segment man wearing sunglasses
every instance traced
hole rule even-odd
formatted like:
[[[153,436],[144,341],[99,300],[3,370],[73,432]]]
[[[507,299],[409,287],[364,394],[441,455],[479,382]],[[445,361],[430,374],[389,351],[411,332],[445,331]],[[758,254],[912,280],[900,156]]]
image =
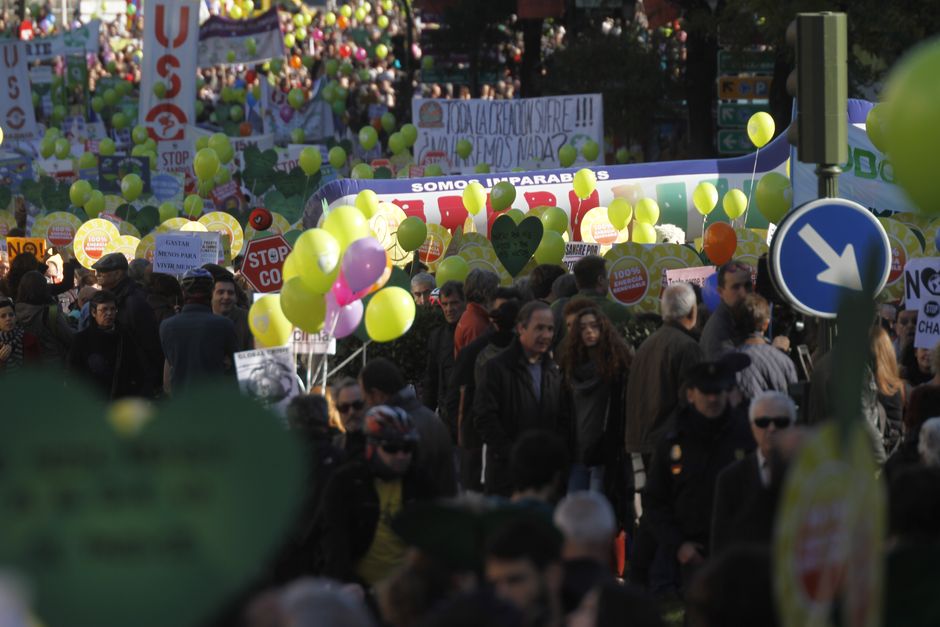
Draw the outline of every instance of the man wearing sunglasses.
[[[735,384],[735,373],[742,366],[737,355],[734,360],[725,360],[701,362],[689,370],[686,382],[686,406],[677,409],[654,451],[648,474],[639,544],[651,535],[656,541],[656,556],[650,569],[651,579],[649,583],[654,593],[667,593],[679,590],[709,554],[708,548],[716,478],[722,470],[754,449],[754,441],[743,413],[732,408],[729,399]]]
[[[726,468],[718,477],[715,493],[715,504],[712,522],[711,551],[715,554],[733,544],[746,543],[769,545],[775,516],[780,477],[772,472],[771,461],[778,434],[792,426],[796,419],[796,405],[787,395],[776,391],[769,391],[754,396],[749,409],[749,419],[751,431],[758,449]]]
[[[348,583],[358,583],[367,588],[384,579],[404,562],[406,546],[392,529],[391,522],[403,507],[414,501],[436,498],[438,493],[415,472],[412,463],[420,438],[418,431],[408,414],[403,409],[386,405],[379,405],[368,409],[363,426],[366,442],[364,456],[350,461],[333,472],[327,482],[316,523],[322,569],[320,574]]]

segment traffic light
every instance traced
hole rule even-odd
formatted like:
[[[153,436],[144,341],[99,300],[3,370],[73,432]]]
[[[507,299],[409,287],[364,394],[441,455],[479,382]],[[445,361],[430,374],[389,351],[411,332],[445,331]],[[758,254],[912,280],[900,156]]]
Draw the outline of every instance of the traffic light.
[[[788,133],[788,140],[798,148],[798,158],[800,162],[823,164],[839,164],[847,161],[847,22],[845,13],[822,12],[818,13],[800,13],[787,30],[787,42],[795,48],[796,68],[787,79],[787,91],[797,100],[797,115]]]

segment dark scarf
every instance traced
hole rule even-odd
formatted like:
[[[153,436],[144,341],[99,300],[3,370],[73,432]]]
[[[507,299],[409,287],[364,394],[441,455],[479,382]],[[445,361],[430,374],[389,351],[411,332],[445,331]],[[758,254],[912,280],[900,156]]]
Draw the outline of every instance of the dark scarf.
[[[25,333],[23,329],[16,327],[12,331],[4,332],[0,332],[0,345],[4,345],[8,344],[12,346],[12,351],[9,357],[3,364],[3,369],[8,372],[16,370],[22,366],[24,353],[24,337]]]

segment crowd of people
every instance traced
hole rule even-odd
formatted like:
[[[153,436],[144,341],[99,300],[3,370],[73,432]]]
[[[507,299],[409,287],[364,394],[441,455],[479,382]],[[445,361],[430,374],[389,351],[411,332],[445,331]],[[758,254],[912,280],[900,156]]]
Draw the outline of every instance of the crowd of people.
[[[415,273],[411,284],[416,306],[441,311],[427,344],[427,369],[421,380],[407,381],[399,365],[381,357],[367,361],[358,374],[293,399],[287,422],[309,453],[311,468],[301,515],[278,556],[265,566],[257,596],[241,599],[222,620],[261,624],[445,624],[568,625],[660,624],[670,607],[684,607],[691,625],[778,625],[772,598],[770,549],[780,493],[789,466],[813,425],[832,418],[829,356],[817,356],[812,373],[798,372],[787,337],[767,337],[771,306],[753,288],[751,267],[734,261],[718,268],[719,305],[709,312],[696,286],[675,282],[663,291],[657,330],[635,347],[624,338],[632,312],[606,298],[608,276],[603,258],[584,257],[568,272],[558,266],[541,266],[511,287],[500,286],[497,275],[475,268],[462,283],[435,284],[433,273]],[[253,345],[246,321],[249,295],[233,272],[217,266],[193,269],[178,282],[116,254],[104,256],[90,273],[66,263],[67,283],[48,283],[43,265],[28,255],[17,257],[0,282],[0,375],[38,364],[46,374],[66,370],[108,398],[168,396],[211,377],[232,377],[232,354]],[[914,349],[911,311],[883,312],[870,334],[871,358],[862,387],[863,421],[889,489],[892,551],[937,540],[936,475],[940,469],[940,373],[940,352]],[[731,576],[751,593],[731,603],[719,583]]]

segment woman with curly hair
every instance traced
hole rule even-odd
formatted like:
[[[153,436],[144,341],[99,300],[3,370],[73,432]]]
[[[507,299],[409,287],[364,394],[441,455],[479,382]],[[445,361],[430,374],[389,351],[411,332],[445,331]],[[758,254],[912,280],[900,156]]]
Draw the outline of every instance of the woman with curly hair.
[[[566,336],[562,347],[560,361],[572,414],[572,444],[573,463],[568,486],[569,492],[580,490],[603,491],[605,467],[612,467],[622,457],[617,454],[622,448],[626,382],[632,358],[632,350],[623,338],[616,333],[609,319],[597,307],[587,307],[578,311],[572,322],[572,329]]]

